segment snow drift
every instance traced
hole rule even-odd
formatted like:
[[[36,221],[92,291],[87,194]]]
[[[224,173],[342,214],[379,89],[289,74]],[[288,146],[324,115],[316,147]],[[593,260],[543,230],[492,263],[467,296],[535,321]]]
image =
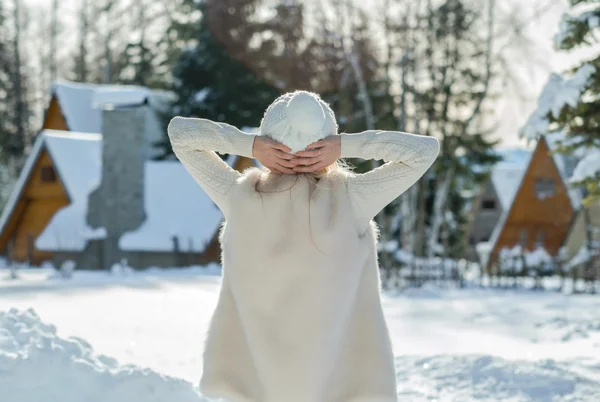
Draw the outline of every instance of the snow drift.
[[[128,365],[120,365],[112,358],[95,354],[91,346],[85,340],[74,338],[62,339],[56,335],[56,327],[43,323],[32,309],[22,313],[13,309],[7,312],[0,312],[0,401],[6,402],[60,401],[65,402],[128,402],[137,401],[152,402],[167,401],[190,402],[201,402],[205,401],[189,382],[164,376],[150,370]]]
[[[86,341],[76,338],[63,339],[58,337],[54,326],[43,323],[33,310],[21,311],[13,309],[7,312],[0,312],[0,402],[58,401],[63,402],[131,402],[135,401],[154,402],[209,402],[190,383],[131,365],[121,365],[112,358],[97,354]],[[547,359],[538,361],[510,360],[488,356],[404,356],[396,359],[399,401],[422,402],[431,401],[539,402],[600,401],[600,377],[598,361],[582,359],[562,362]]]

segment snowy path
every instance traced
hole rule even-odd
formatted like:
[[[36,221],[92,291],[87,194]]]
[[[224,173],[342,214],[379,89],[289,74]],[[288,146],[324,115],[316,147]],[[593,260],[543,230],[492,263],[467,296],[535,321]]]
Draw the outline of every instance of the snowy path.
[[[440,290],[427,288],[384,297],[384,305],[397,357],[400,401],[600,401],[600,296],[567,296],[548,292],[468,290]],[[21,312],[33,307],[43,323],[56,326],[56,334],[46,335],[59,343],[71,335],[86,340],[76,350],[92,348],[83,355],[103,354],[117,360],[120,365],[129,364],[148,368],[161,375],[138,369],[129,369],[126,376],[114,374],[113,382],[138,384],[144,391],[150,386],[155,401],[165,400],[165,390],[172,390],[184,400],[203,400],[191,390],[191,385],[176,378],[196,384],[201,370],[202,341],[218,295],[220,277],[207,275],[200,268],[178,271],[154,272],[118,277],[100,273],[77,273],[73,280],[47,279],[47,273],[26,274],[18,281],[5,281],[6,272],[0,270],[0,313],[16,307]],[[2,360],[2,351],[16,342],[38,344],[17,331],[29,334],[36,331],[13,325],[10,330],[0,317],[0,401],[5,402],[30,402],[36,399],[2,397],[3,376],[7,382],[11,371]],[[83,399],[122,402],[114,393],[112,398]],[[27,319],[31,327],[44,326],[34,318]],[[35,368],[23,366],[19,368],[25,373]],[[65,373],[63,380],[67,387],[68,377]],[[90,384],[96,381],[91,377],[86,380]],[[55,400],[65,400],[58,393]]]

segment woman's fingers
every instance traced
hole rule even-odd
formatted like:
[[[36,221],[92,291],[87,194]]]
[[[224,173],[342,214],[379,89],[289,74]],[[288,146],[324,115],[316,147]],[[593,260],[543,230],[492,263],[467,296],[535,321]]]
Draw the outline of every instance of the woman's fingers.
[[[296,172],[295,170],[282,165],[282,164],[276,162],[275,166],[276,170],[282,173],[291,175],[296,174]]]
[[[328,142],[324,139],[323,139],[310,144],[306,147],[307,149],[316,148],[320,148],[324,147],[328,145]]]
[[[298,157],[304,158],[315,157],[320,156],[323,152],[324,151],[320,148],[321,149],[309,149],[302,151],[297,152],[295,155]]]
[[[279,159],[291,160],[294,156],[294,155],[280,150],[278,149],[273,149],[272,151],[276,157],[281,158]]]
[[[292,169],[298,164],[292,161],[280,158],[279,158],[275,160],[275,163],[282,166]]]
[[[286,153],[291,153],[291,148],[288,147],[282,144],[272,140],[272,147],[275,149],[282,151]]]
[[[297,173],[313,173],[325,167],[326,167],[326,163],[320,162],[313,165],[307,166],[298,166],[293,170]]]
[[[302,165],[306,166],[315,164],[322,161],[322,157],[316,156],[318,157],[302,157],[293,159],[294,163],[295,161],[297,165]]]

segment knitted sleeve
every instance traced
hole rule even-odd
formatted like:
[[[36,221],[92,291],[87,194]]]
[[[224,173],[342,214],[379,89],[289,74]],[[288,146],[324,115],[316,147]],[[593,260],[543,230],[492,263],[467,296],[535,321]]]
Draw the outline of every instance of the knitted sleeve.
[[[341,134],[341,157],[355,157],[365,159],[384,159],[385,164],[364,174],[353,174],[348,179],[348,192],[356,214],[360,228],[366,228],[370,220],[375,216],[388,204],[417,182],[434,162],[439,153],[439,142],[435,137],[422,136],[400,132],[382,131],[371,130],[356,134]]]
[[[247,134],[230,125],[223,123],[218,123],[204,119],[176,117],[170,121],[167,131],[175,154],[191,175],[222,211],[225,216],[229,208],[227,195],[241,173],[233,169],[218,156],[214,151],[224,154],[233,154],[252,158],[252,149],[255,135]]]

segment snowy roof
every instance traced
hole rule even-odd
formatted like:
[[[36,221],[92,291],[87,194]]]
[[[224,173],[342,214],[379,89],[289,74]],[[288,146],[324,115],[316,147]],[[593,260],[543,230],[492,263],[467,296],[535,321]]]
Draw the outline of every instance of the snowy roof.
[[[46,146],[59,176],[68,193],[71,203],[57,212],[36,240],[36,247],[42,250],[49,250],[80,251],[84,249],[88,239],[95,237],[104,237],[103,229],[95,230],[89,227],[86,220],[87,216],[88,194],[99,186],[101,178],[101,164],[102,136],[98,134],[78,133],[46,130],[42,134]]]
[[[173,237],[177,237],[181,251],[193,251],[200,252],[204,250],[213,237],[222,220],[222,214],[213,202],[197,184],[185,169],[182,164],[176,161],[152,161],[146,163],[144,199],[147,218],[141,227],[122,236],[119,243],[121,249],[131,251],[173,251]]]
[[[194,251],[202,251],[215,233],[222,219],[221,212],[178,161],[147,161],[146,166],[144,193],[147,219],[138,230],[127,233],[120,239],[123,250],[151,251],[173,251],[173,236],[179,236],[181,250],[187,250],[191,238]],[[82,251],[90,239],[106,237],[104,228],[93,229],[87,225],[88,195],[100,185],[102,166],[102,136],[98,134],[85,134],[47,130],[42,133],[36,147],[41,148],[42,143],[46,145],[59,175],[67,190],[72,203],[57,212],[36,240],[36,245],[40,250],[59,251]],[[28,163],[33,164],[35,157],[29,157]]]
[[[0,218],[0,232],[3,230],[16,206],[29,177],[42,150],[46,149],[52,160],[58,175],[66,190],[71,201],[71,205],[81,208],[80,201],[81,190],[89,186],[94,186],[98,184],[98,178],[93,175],[95,170],[88,167],[95,165],[99,166],[100,154],[100,142],[101,136],[97,134],[87,134],[49,130],[45,130],[40,133],[30,153]]]
[[[102,108],[110,105],[115,107],[148,102],[152,111],[165,112],[173,98],[172,92],[158,90],[153,90],[139,86],[90,84],[60,80],[53,83],[52,92],[57,98],[67,125],[70,131],[86,133],[102,133]],[[149,113],[146,123],[148,141],[153,142],[161,140],[166,129],[158,113]]]

